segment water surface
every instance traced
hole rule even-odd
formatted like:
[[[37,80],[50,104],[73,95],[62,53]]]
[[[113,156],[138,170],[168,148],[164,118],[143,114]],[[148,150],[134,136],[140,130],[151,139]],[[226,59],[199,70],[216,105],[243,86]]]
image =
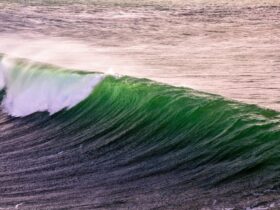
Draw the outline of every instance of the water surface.
[[[44,3],[36,1],[26,1],[22,4],[15,1],[5,1],[0,4],[1,47],[0,51],[44,61],[91,71],[111,71],[121,74],[147,78],[178,86],[185,86],[204,91],[219,94],[229,98],[270,108],[280,110],[279,100],[280,32],[280,16],[279,1],[162,1],[153,1],[81,1],[45,1]]]

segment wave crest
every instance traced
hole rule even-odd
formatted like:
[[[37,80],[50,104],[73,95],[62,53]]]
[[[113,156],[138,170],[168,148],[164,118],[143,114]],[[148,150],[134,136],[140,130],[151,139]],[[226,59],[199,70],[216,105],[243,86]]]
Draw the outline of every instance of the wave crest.
[[[76,72],[66,72],[65,69],[54,69],[53,67],[37,63],[35,64],[5,57],[1,59],[0,68],[0,89],[4,88],[6,93],[2,103],[4,110],[11,115],[17,117],[23,117],[33,113],[46,111],[53,114],[63,109],[68,109],[73,107],[86,98],[87,98],[97,84],[102,80],[104,76],[100,74],[83,74]]]

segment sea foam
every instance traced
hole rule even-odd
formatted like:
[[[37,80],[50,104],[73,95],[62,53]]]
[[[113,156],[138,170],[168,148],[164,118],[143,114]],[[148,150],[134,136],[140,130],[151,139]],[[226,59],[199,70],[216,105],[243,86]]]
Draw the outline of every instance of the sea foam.
[[[13,59],[7,58],[3,58],[0,64],[0,87],[1,89],[5,88],[5,96],[2,102],[2,106],[5,111],[11,115],[17,117],[23,117],[36,112],[42,112],[46,111],[53,114],[63,109],[70,109],[89,96],[95,86],[105,77],[101,74],[83,74],[75,72],[68,72],[57,69],[52,69],[52,67],[29,63],[21,64],[16,63]]]

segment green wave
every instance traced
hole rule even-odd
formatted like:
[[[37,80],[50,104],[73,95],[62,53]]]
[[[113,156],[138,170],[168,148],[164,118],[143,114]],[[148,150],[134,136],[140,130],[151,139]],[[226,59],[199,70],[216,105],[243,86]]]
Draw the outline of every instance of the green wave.
[[[71,110],[62,112],[54,116],[57,121],[67,122],[65,126],[72,125],[77,132],[82,129],[88,129],[87,141],[94,141],[96,151],[116,152],[122,147],[127,148],[128,153],[123,160],[118,163],[121,167],[131,168],[132,172],[137,173],[137,177],[143,177],[175,171],[184,171],[184,182],[191,182],[207,186],[211,186],[226,182],[236,181],[244,183],[248,181],[256,187],[269,183],[279,184],[279,153],[280,145],[279,112],[263,109],[253,105],[249,105],[227,100],[219,96],[207,94],[184,88],[178,88],[156,83],[148,80],[141,80],[127,77],[117,78],[109,76],[99,85],[87,99]]]
[[[67,110],[63,110],[45,118],[39,117],[35,114],[24,118],[30,126],[34,124],[34,128],[28,128],[34,132],[40,128],[44,134],[42,138],[50,139],[55,138],[54,130],[58,129],[63,138],[69,138],[69,143],[76,148],[86,147],[85,155],[97,160],[101,157],[110,160],[109,167],[114,171],[121,171],[118,180],[131,181],[155,176],[172,175],[172,186],[186,184],[204,187],[222,186],[228,184],[244,188],[275,187],[279,186],[280,168],[280,128],[279,113],[275,111],[261,108],[255,105],[250,105],[228,100],[220,96],[200,92],[186,88],[175,87],[158,83],[145,79],[139,79],[128,77],[122,77],[106,76],[94,89],[88,97],[77,105]],[[92,74],[75,72],[75,78],[86,77]],[[48,80],[55,77],[56,73],[48,74]],[[29,79],[23,82],[27,84],[31,77],[25,75],[24,77]],[[62,77],[73,72],[58,74]],[[41,70],[47,67],[36,65]],[[55,71],[55,67],[48,67],[53,71]]]

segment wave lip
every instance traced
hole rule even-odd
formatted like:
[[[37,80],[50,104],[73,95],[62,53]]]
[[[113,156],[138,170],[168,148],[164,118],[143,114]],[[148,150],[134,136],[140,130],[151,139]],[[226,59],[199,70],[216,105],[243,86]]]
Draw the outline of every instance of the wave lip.
[[[102,74],[83,74],[76,72],[67,72],[62,69],[56,69],[56,71],[51,67],[46,65],[27,63],[4,57],[1,61],[0,66],[0,89],[5,89],[5,96],[2,102],[2,106],[6,112],[15,117],[23,117],[36,112],[42,112],[46,111],[53,114],[63,109],[68,109],[73,107],[83,100],[88,97],[94,88],[104,77]]]

